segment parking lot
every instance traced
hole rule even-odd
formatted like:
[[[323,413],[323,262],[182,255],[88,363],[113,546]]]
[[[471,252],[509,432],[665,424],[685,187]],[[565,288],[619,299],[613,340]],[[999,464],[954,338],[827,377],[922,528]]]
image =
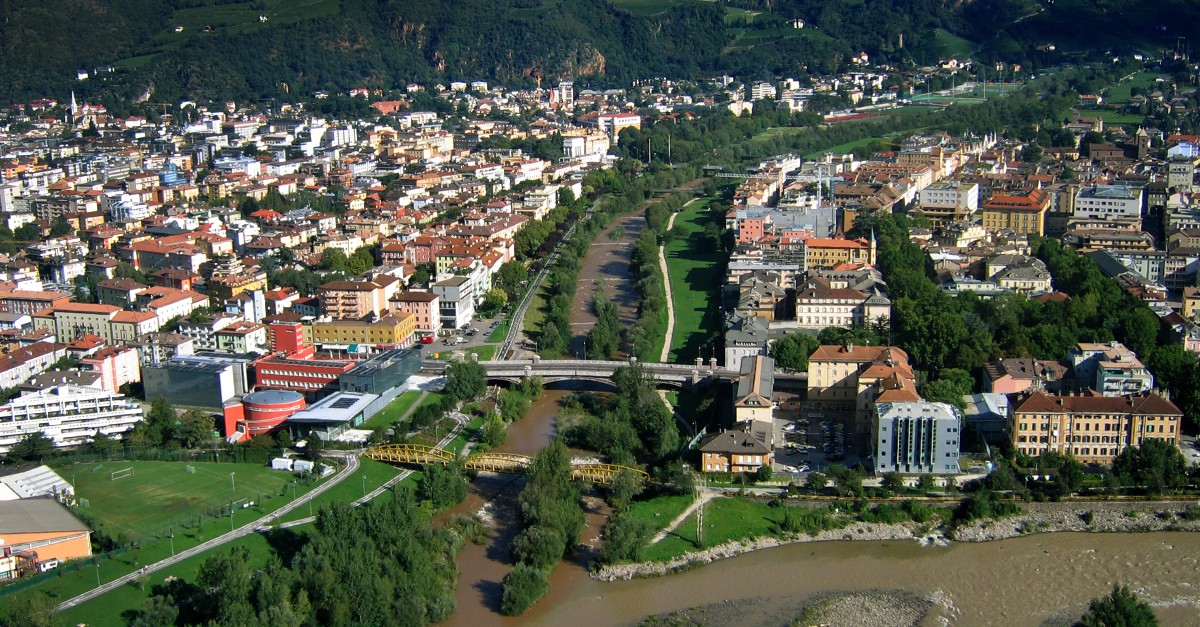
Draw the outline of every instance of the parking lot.
[[[852,437],[847,435],[846,428],[841,422],[827,419],[795,417],[776,418],[776,446],[774,470],[777,476],[801,478],[811,472],[824,472],[828,465],[835,463],[851,466],[861,463],[868,466],[870,460],[859,456],[852,445]]]

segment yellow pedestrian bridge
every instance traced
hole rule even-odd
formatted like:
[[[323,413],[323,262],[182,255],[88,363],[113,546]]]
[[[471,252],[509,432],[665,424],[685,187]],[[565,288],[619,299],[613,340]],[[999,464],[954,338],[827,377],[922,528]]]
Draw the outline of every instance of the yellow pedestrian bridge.
[[[422,466],[434,464],[447,465],[457,460],[458,456],[455,452],[428,446],[413,444],[388,444],[368,448],[363,456],[377,461],[410,466]],[[464,460],[464,467],[470,470],[511,474],[524,474],[533,460],[530,456],[509,453],[487,452],[468,456]],[[572,479],[597,483],[610,483],[615,475],[622,470],[628,470],[636,474],[645,481],[649,481],[649,475],[642,470],[618,465],[601,463],[584,463],[572,465]]]

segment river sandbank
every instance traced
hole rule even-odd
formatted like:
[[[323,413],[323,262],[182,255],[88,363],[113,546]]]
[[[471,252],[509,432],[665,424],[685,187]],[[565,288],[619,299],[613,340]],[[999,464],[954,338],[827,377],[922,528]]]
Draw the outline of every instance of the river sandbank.
[[[686,626],[721,627],[740,627],[746,625],[826,625],[832,627],[916,627],[923,624],[931,609],[940,604],[938,599],[925,597],[905,591],[866,590],[862,591],[828,592],[782,605],[770,602],[763,598],[738,599],[703,605],[645,618],[640,623],[640,627],[682,627]]]
[[[843,528],[824,531],[813,535],[799,534],[768,536],[729,542],[708,549],[690,552],[666,561],[642,562],[601,566],[592,572],[592,577],[603,582],[666,575],[754,551],[797,543],[855,540],[861,541],[912,540],[927,544],[943,544],[951,540],[959,542],[984,542],[1002,540],[1037,533],[1066,532],[1115,533],[1135,533],[1159,531],[1200,531],[1200,520],[1184,520],[1183,512],[1197,503],[1180,501],[1134,502],[1088,501],[1089,502],[1022,503],[1023,513],[1006,518],[981,520],[954,527],[930,528],[929,524],[911,522],[896,524],[854,522]]]

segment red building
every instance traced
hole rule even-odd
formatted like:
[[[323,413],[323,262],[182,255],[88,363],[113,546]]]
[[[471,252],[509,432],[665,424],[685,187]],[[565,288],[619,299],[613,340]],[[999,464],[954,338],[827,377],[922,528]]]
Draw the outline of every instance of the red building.
[[[340,376],[358,364],[353,360],[329,359],[316,359],[316,349],[305,342],[303,326],[298,322],[274,322],[269,326],[271,355],[254,363],[255,387],[262,389],[289,390],[300,392],[312,398],[323,396],[338,390]]]

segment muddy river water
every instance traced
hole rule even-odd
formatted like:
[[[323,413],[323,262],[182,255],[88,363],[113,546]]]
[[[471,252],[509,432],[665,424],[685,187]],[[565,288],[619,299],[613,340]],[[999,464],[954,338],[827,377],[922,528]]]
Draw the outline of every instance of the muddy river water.
[[[729,600],[755,599],[745,608],[744,625],[783,625],[789,621],[798,602],[817,593],[848,590],[903,589],[940,599],[928,625],[1039,625],[1052,616],[1077,618],[1090,598],[1106,593],[1114,582],[1123,582],[1153,605],[1165,625],[1200,625],[1200,533],[1095,534],[1075,533],[1042,534],[995,542],[923,548],[915,542],[832,542],[790,545],[751,553],[666,577],[611,583],[593,581],[586,572],[589,551],[581,551],[575,562],[559,564],[551,576],[551,592],[520,619],[499,616],[500,582],[511,566],[507,545],[520,529],[514,507],[521,479],[509,477],[482,477],[473,484],[471,497],[454,511],[472,514],[491,501],[485,511],[498,524],[485,545],[468,544],[457,559],[460,573],[456,614],[445,624],[472,627],[509,624],[582,627],[631,624],[648,615]],[[525,419],[511,426],[504,452],[534,453],[554,434],[558,403],[566,393],[548,390]],[[592,545],[606,513],[598,505],[589,514],[583,544]]]

